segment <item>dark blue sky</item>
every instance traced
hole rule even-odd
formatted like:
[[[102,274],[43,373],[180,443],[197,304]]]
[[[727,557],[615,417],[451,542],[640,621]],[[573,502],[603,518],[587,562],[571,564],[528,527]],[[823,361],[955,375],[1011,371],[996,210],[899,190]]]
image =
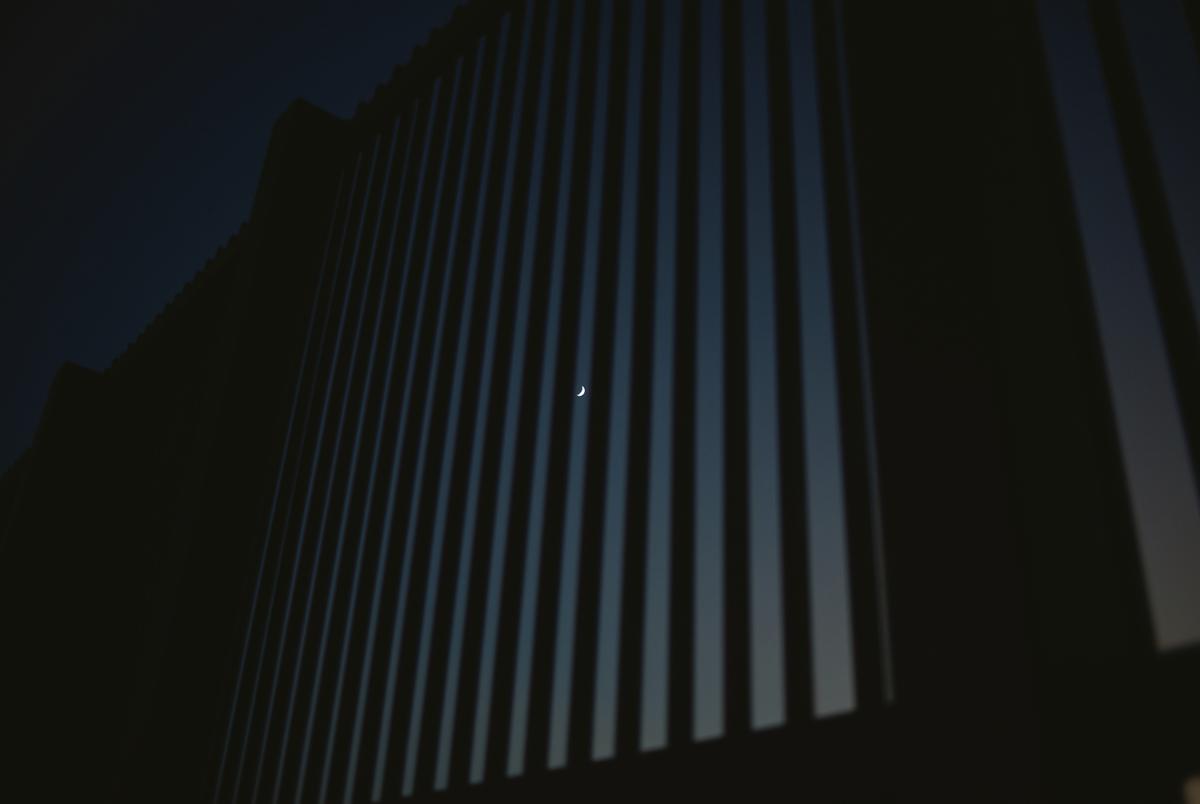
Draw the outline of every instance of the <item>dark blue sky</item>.
[[[433,28],[448,20],[458,0],[399,0],[338,5],[318,2],[200,3],[130,1],[96,4],[52,1],[11,5],[0,13],[0,93],[5,100],[0,150],[0,473],[30,444],[53,375],[66,359],[98,370],[106,367],[247,217],[272,124],[291,99],[302,97],[340,116],[349,116]]]

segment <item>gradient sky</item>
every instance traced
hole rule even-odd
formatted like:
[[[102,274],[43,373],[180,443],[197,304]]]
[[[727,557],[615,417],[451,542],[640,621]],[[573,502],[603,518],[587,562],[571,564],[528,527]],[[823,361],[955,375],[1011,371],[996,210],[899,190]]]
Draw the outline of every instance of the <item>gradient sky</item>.
[[[52,377],[66,359],[101,370],[128,345],[247,217],[273,122],[291,100],[300,96],[340,116],[349,116],[433,28],[448,20],[458,0],[397,0],[343,5],[315,2],[150,2],[146,0],[93,4],[63,0],[36,3],[20,0],[0,11],[0,94],[7,104],[0,132],[0,245],[0,473],[30,444]]]

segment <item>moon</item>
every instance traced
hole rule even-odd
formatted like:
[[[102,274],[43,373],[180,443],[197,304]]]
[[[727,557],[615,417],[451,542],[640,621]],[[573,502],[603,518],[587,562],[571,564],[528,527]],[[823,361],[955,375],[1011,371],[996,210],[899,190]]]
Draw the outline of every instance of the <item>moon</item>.
[[[586,387],[581,385],[581,387],[579,391],[576,395],[578,397],[582,397],[585,395],[586,391]]]

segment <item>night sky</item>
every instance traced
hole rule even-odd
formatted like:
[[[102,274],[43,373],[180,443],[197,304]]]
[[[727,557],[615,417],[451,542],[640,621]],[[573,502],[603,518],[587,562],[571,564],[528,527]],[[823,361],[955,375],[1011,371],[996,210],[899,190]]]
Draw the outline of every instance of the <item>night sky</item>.
[[[433,29],[449,19],[457,0],[406,0],[344,4],[308,2],[126,2],[102,3],[52,2],[6,4],[0,14],[0,94],[5,100],[0,142],[0,473],[30,444],[53,376],[64,360],[101,370],[110,364],[248,216],[272,124],[290,101],[299,96],[339,116],[350,116]]]

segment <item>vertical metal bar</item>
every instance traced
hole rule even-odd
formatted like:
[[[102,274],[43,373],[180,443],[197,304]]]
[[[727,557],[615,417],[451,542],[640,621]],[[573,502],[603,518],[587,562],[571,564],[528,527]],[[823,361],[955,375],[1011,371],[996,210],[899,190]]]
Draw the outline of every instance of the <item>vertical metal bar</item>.
[[[407,593],[412,577],[414,551],[422,542],[411,526],[420,500],[417,496],[424,442],[423,424],[431,367],[436,358],[432,342],[441,306],[441,294],[445,277],[444,267],[434,258],[450,211],[442,202],[452,194],[447,190],[447,179],[456,164],[450,141],[454,128],[461,128],[456,111],[460,108],[462,73],[460,61],[441,77],[443,100],[432,135],[428,166],[430,182],[425,185],[414,258],[420,261],[421,280],[410,338],[403,397],[382,527],[383,537],[403,550],[399,561],[390,562],[382,575],[377,575],[370,633],[381,647],[365,670],[370,673],[363,746],[374,758],[362,769],[364,783],[369,772],[371,799],[381,797],[397,683],[411,684],[411,677],[401,677],[397,671],[398,649],[407,609]],[[364,700],[360,689],[360,707]]]
[[[855,351],[852,360],[857,377],[861,423],[862,481],[864,504],[858,507],[866,520],[859,530],[861,535],[852,546],[852,565],[861,580],[854,589],[857,629],[865,643],[859,651],[866,660],[858,663],[860,699],[868,704],[876,702],[890,703],[894,699],[891,642],[888,608],[888,576],[884,546],[875,418],[870,333],[862,252],[862,239],[852,116],[842,4],[835,7],[835,45],[839,67],[842,135],[845,139],[845,160],[848,218],[851,249],[853,317]]]
[[[364,746],[372,748],[378,744],[378,703],[386,680],[383,676],[385,657],[375,650],[380,634],[388,634],[397,612],[391,606],[400,570],[400,561],[389,559],[391,551],[404,548],[393,525],[396,515],[397,486],[401,486],[405,428],[414,386],[414,369],[418,360],[415,335],[425,312],[425,300],[429,271],[426,256],[446,123],[451,100],[451,89],[445,79],[434,80],[421,175],[405,257],[406,285],[402,308],[394,336],[396,358],[390,370],[400,381],[397,388],[398,400],[390,408],[385,426],[379,435],[384,469],[379,474],[379,495],[374,498],[365,524],[369,531],[377,531],[381,542],[364,634],[363,651],[346,767],[345,798],[352,799],[358,779],[360,753]]]
[[[1200,510],[1195,473],[1187,449],[1183,420],[1170,371],[1159,312],[1155,306],[1146,253],[1138,231],[1135,201],[1128,196],[1128,173],[1120,163],[1120,144],[1086,22],[1089,7],[1081,2],[1039,8],[1051,79],[1084,251],[1096,322],[1115,418],[1115,425],[1141,555],[1157,644],[1160,649],[1178,648],[1200,639],[1200,618],[1196,604],[1195,568],[1200,566]],[[1062,111],[1067,97],[1071,98],[1071,113]]]
[[[833,285],[838,381],[843,410],[841,438],[845,479],[845,509],[849,557],[854,654],[855,700],[858,706],[871,706],[890,697],[886,687],[883,604],[881,550],[877,548],[880,535],[879,501],[875,483],[873,419],[870,412],[870,365],[865,340],[866,312],[859,294],[861,280],[852,138],[843,35],[839,6],[815,0],[813,18],[825,168],[830,257]]]
[[[461,169],[465,160],[464,146],[477,76],[476,50],[469,50],[461,63],[437,216],[438,224],[430,250],[431,270],[437,271],[430,295],[430,308],[437,300],[437,314],[425,319],[419,349],[428,356],[420,374],[425,392],[410,422],[421,429],[412,484],[414,498],[409,507],[407,544],[412,546],[409,587],[401,590],[396,603],[404,613],[392,637],[388,689],[384,700],[382,733],[376,761],[376,790],[382,780],[390,797],[398,794],[406,763],[405,754],[414,696],[420,694],[420,677],[416,672],[418,642],[431,570],[436,573],[437,554],[431,556],[434,538],[433,521],[440,477],[441,446],[445,436],[447,419],[444,415],[457,329],[451,326],[449,343],[443,336],[448,316],[457,313],[463,276],[449,256],[463,197],[460,185]],[[394,685],[398,680],[404,683],[397,691]]]
[[[694,729],[695,597],[695,506],[696,348],[697,305],[700,90],[700,3],[682,0],[679,78],[679,133],[676,202],[677,206],[675,311],[676,315],[674,381],[675,397],[672,474],[672,521],[670,584],[671,594],[669,673],[671,679],[668,742],[679,747],[691,741]]]
[[[521,619],[517,645],[512,726],[509,738],[509,775],[525,771],[532,689],[533,659],[542,551],[547,534],[545,521],[546,495],[553,480],[550,476],[550,453],[552,412],[578,405],[573,378],[561,384],[556,383],[555,369],[562,346],[562,325],[563,291],[569,269],[564,263],[569,197],[569,169],[560,169],[558,198],[551,220],[555,232],[551,260],[550,296],[539,404],[546,413],[538,418],[530,505],[530,535],[527,547],[521,603]],[[564,141],[560,160],[566,161],[573,142],[576,115],[580,46],[582,35],[579,24],[582,19],[582,3],[569,6],[573,21],[566,46],[570,53]]]
[[[332,249],[336,221],[345,208],[345,170],[340,173],[322,258],[313,292],[313,301],[296,377],[293,399],[265,530],[259,567],[251,597],[251,603],[233,691],[226,733],[223,741],[214,790],[215,798],[220,797],[235,727],[247,662],[250,655],[253,635],[272,546],[277,556],[281,549],[281,541],[273,539],[275,519],[285,475],[293,475],[298,465],[293,447],[293,435],[304,386],[310,389],[315,377],[314,365],[308,362],[320,311],[326,307],[322,302],[331,298],[332,273],[329,269],[329,255]],[[272,595],[277,573],[272,573],[272,591],[267,594]]]
[[[282,589],[280,582],[283,578],[288,561],[299,550],[298,541],[294,547],[291,539],[293,518],[300,502],[304,474],[311,458],[320,384],[327,375],[331,358],[332,332],[337,326],[334,316],[343,285],[348,283],[343,256],[351,222],[360,203],[359,185],[363,168],[363,156],[360,152],[356,159],[354,178],[351,184],[333,269],[334,279],[329,298],[308,401],[306,407],[294,480],[290,487],[280,533],[280,548],[270,596],[251,687],[243,736],[230,795],[230,801],[236,801],[241,793],[241,783],[249,752],[264,724],[258,716],[258,700],[263,679],[263,671],[278,646],[273,627],[278,617],[277,610]]]
[[[775,276],[777,372],[780,482],[784,610],[785,709],[787,722],[798,723],[812,716],[812,697],[808,570],[803,417],[792,414],[803,409],[799,323],[799,270],[797,216],[789,55],[789,33],[787,0],[766,0],[766,41],[772,205],[775,224],[772,231]]]
[[[512,86],[509,66],[516,62],[520,51],[509,46],[506,23],[502,20],[492,39],[496,52],[489,60],[503,59],[504,70],[490,69],[495,80],[491,86],[483,165],[471,168],[479,174],[478,213],[471,228],[469,263],[470,276],[462,324],[463,333],[456,379],[463,397],[457,413],[458,420],[453,451],[449,498],[455,502],[447,511],[444,529],[451,544],[460,546],[457,560],[447,557],[447,570],[453,572],[453,614],[446,631],[435,627],[436,637],[446,641],[445,670],[432,679],[435,687],[440,686],[442,693],[430,693],[430,703],[441,703],[440,711],[428,714],[427,725],[436,735],[437,754],[433,785],[439,789],[448,786],[461,663],[469,576],[474,547],[474,522],[471,518],[477,493],[479,443],[474,436],[482,420],[490,375],[489,332],[493,318],[491,254],[482,252],[488,226],[494,239],[499,196],[497,188],[502,186],[505,149],[496,147],[497,139],[505,139],[509,110],[501,104],[503,88]],[[421,788],[424,780],[418,777],[416,787]],[[440,591],[450,593],[450,586]]]
[[[549,413],[539,410],[554,247],[555,221],[564,136],[570,38],[572,17],[569,5],[558,9],[552,35],[548,38],[546,62],[548,84],[541,147],[540,187],[537,191],[533,242],[524,244],[527,253],[532,257],[523,364],[514,374],[520,373],[515,445],[523,451],[535,452],[539,417]],[[522,596],[530,537],[540,541],[541,533],[529,534],[534,462],[532,458],[519,461],[514,465],[502,579],[493,690],[489,720],[488,775],[512,772],[510,745],[523,760],[524,740],[512,734],[517,652]],[[556,9],[547,6],[534,12],[549,15]]]
[[[610,758],[615,753],[617,702],[620,668],[620,635],[626,514],[627,465],[630,448],[629,440],[635,285],[635,267],[640,113],[640,83],[632,78],[640,75],[644,32],[644,18],[634,14],[632,7],[626,74],[631,77],[625,100],[625,134],[617,250],[615,307],[613,318],[611,372],[604,384],[611,390],[608,414],[608,446],[598,608],[595,687],[593,711],[592,759]]]
[[[1147,156],[1157,167],[1164,207],[1161,223],[1174,235],[1188,289],[1178,293],[1190,299],[1193,320],[1200,315],[1200,228],[1195,225],[1197,218],[1197,190],[1200,186],[1200,162],[1193,158],[1195,141],[1200,140],[1200,116],[1195,113],[1193,100],[1200,95],[1200,55],[1187,35],[1183,9],[1177,0],[1153,0],[1147,3],[1118,0],[1120,21],[1128,46],[1128,59],[1136,86],[1129,87],[1140,99],[1139,117],[1144,115]],[[1192,114],[1179,114],[1190,105]]]
[[[561,585],[556,614],[556,645],[552,683],[548,763],[550,767],[563,767],[567,762],[572,699],[573,667],[581,544],[583,537],[584,481],[587,471],[589,400],[584,400],[573,417],[570,438],[563,535]],[[601,209],[603,205],[604,133],[607,127],[606,115],[600,113],[593,121],[589,174],[589,188],[586,204],[586,244],[583,254],[580,300],[586,300],[579,315],[579,327],[575,353],[575,383],[592,386],[593,341],[596,312],[594,302],[599,266]],[[596,110],[604,108],[609,89],[608,70],[612,55],[610,47],[601,47],[599,56]],[[599,42],[608,42],[611,35],[613,12],[611,4],[604,3],[601,9],[598,30]]]
[[[346,677],[348,670],[352,677],[361,669],[367,622],[358,604],[363,568],[376,566],[383,541],[379,529],[370,527],[379,463],[387,435],[393,431],[396,418],[395,405],[390,404],[400,329],[406,317],[402,312],[408,299],[409,262],[405,257],[414,227],[413,205],[418,195],[421,181],[429,113],[427,99],[415,98],[410,102],[409,113],[411,119],[406,147],[405,178],[397,189],[402,193],[389,227],[389,242],[382,266],[390,276],[388,289],[381,299],[380,332],[388,345],[386,357],[366,403],[373,412],[371,422],[363,429],[371,438],[370,458],[363,484],[351,489],[344,526],[351,533],[357,533],[361,545],[347,609],[341,656],[334,685],[332,708],[325,743],[318,798],[324,800],[331,785],[340,786],[344,780],[349,751],[339,749],[348,738],[338,739],[352,728],[353,708],[341,704],[354,694]]]
[[[602,200],[592,362],[591,412],[588,423],[587,464],[585,477],[576,619],[568,755],[570,764],[580,764],[591,759],[593,731],[599,609],[600,566],[608,464],[613,338],[617,284],[617,256],[624,170],[626,100],[628,88],[628,46],[630,34],[630,8],[628,0],[615,0],[613,7],[613,27],[605,139]]]
[[[508,696],[510,689],[497,688],[493,673],[499,629],[514,626],[517,612],[504,610],[500,601],[505,550],[508,539],[525,536],[507,531],[516,448],[516,432],[520,389],[515,380],[523,365],[526,336],[527,303],[531,270],[529,255],[535,220],[530,220],[531,191],[540,163],[537,146],[547,64],[546,33],[550,9],[544,1],[531,4],[524,83],[513,166],[507,237],[504,250],[492,386],[499,399],[490,409],[484,447],[477,526],[492,530],[486,610],[481,621],[478,683],[471,776],[490,778],[503,774],[506,757],[507,735],[497,738],[491,720],[498,697]]]
[[[407,115],[398,115],[393,123],[391,136],[393,141],[386,171],[387,182],[369,257],[372,283],[364,297],[364,303],[371,301],[362,325],[371,333],[369,350],[361,372],[355,379],[351,399],[355,400],[354,433],[346,470],[347,474],[336,520],[336,553],[334,559],[332,589],[326,594],[315,668],[308,695],[307,711],[302,722],[303,735],[295,772],[295,799],[301,800],[307,782],[315,775],[316,766],[309,763],[313,734],[319,709],[323,713],[322,722],[330,722],[326,707],[332,690],[324,671],[332,623],[346,603],[351,591],[347,582],[358,576],[347,577],[350,562],[343,569],[342,554],[347,548],[347,517],[355,490],[361,458],[362,436],[372,409],[369,405],[377,385],[376,368],[384,301],[387,297],[394,276],[384,255],[387,250],[384,240],[391,240],[389,229],[406,175],[412,118]],[[353,564],[361,555],[363,539],[353,540]]]
[[[358,209],[353,249],[347,256],[348,282],[339,310],[338,326],[315,434],[314,449],[305,486],[297,537],[298,546],[286,595],[278,649],[276,653],[264,718],[264,730],[259,748],[251,799],[256,801],[268,766],[273,764],[275,747],[285,723],[280,711],[289,685],[284,675],[284,667],[295,667],[300,661],[306,622],[293,615],[300,599],[305,599],[304,614],[310,610],[308,596],[324,545],[324,535],[319,522],[324,506],[324,480],[329,470],[337,444],[336,422],[340,417],[340,394],[335,393],[343,384],[348,365],[345,349],[352,311],[362,291],[362,273],[358,269],[362,235],[375,199],[375,171],[379,145],[377,137],[371,149],[362,202]]]
[[[551,692],[556,646],[556,610],[560,595],[571,425],[576,405],[556,405],[551,412],[548,482],[543,517],[544,534],[539,562],[534,642],[532,651],[529,712],[525,746],[525,762],[530,771],[547,767]],[[575,358],[579,335],[579,313],[586,221],[596,89],[597,45],[600,10],[597,0],[584,0],[581,4],[581,28],[578,83],[575,92],[575,130],[569,175],[569,197],[563,249],[563,282],[558,351],[555,358],[554,388],[573,388],[577,370]]]
[[[652,374],[648,504],[641,721],[639,747],[644,751],[666,748],[671,680],[669,671],[670,653],[671,538],[672,445],[676,392],[673,383],[675,356],[674,332],[675,328],[676,194],[678,166],[680,0],[663,0],[659,39],[662,43],[659,70],[663,81],[659,92],[659,140],[655,147],[659,165],[656,194],[658,210],[654,251],[656,281],[653,320],[654,353]]]
[[[497,119],[486,206],[477,251],[480,281],[472,309],[468,377],[478,377],[479,398],[474,417],[467,415],[470,425],[463,435],[463,449],[471,453],[466,509],[468,514],[462,525],[464,541],[471,542],[470,560],[464,577],[467,597],[461,604],[462,617],[457,684],[453,693],[452,736],[446,772],[450,786],[463,785],[468,779],[473,744],[478,685],[478,670],[486,580],[491,557],[490,534],[484,531],[492,524],[477,516],[479,502],[486,419],[492,405],[492,359],[494,355],[503,263],[497,255],[507,187],[512,172],[511,143],[516,121]],[[496,115],[515,113],[520,108],[517,87],[523,66],[525,29],[524,8],[519,5],[510,18],[506,46],[507,52]]]
[[[446,692],[451,625],[462,547],[461,519],[453,512],[461,511],[465,497],[465,460],[459,460],[470,404],[478,390],[467,381],[465,365],[476,289],[480,283],[475,234],[483,199],[491,133],[493,129],[495,91],[498,86],[497,62],[501,45],[499,29],[480,42],[480,85],[474,104],[468,162],[460,192],[465,198],[459,223],[453,270],[463,277],[459,288],[452,292],[450,307],[459,321],[453,323],[457,331],[446,351],[454,356],[452,387],[448,404],[434,403],[435,410],[446,409],[451,428],[444,449],[435,532],[441,534],[443,554],[439,574],[432,584],[436,594],[432,610],[426,614],[432,638],[426,662],[428,683],[423,698],[416,701],[418,718],[409,739],[410,760],[406,764],[406,772],[415,774],[411,787],[420,793],[428,793],[433,787],[443,700]]]
[[[803,473],[805,483],[808,567],[802,582],[808,585],[809,618],[813,715],[820,716],[848,711],[854,708],[854,677],[853,632],[850,613],[846,525],[845,482],[842,436],[843,405],[837,377],[837,346],[833,297],[833,254],[830,247],[829,198],[824,190],[829,181],[822,133],[813,2],[790,3],[787,14],[792,107],[791,114],[796,204],[795,228],[799,252],[799,304]]]
[[[749,731],[750,630],[749,575],[747,412],[746,221],[743,24],[741,3],[734,0],[722,0],[722,144],[723,196],[724,386],[724,455],[725,461],[724,550],[725,734],[736,735]]]
[[[368,300],[377,294],[379,274],[375,272],[372,257],[384,185],[391,165],[394,129],[386,139],[382,134],[376,136],[369,200],[360,229],[360,242],[371,244],[361,257],[362,269],[355,271],[359,276],[347,323],[353,330],[349,353],[334,382],[340,391],[336,413],[337,423],[332,433],[332,445],[326,465],[326,477],[319,483],[321,512],[316,525],[318,551],[309,580],[288,690],[279,746],[271,760],[277,767],[273,782],[271,800],[278,801],[288,765],[288,749],[291,744],[297,693],[303,685],[302,680],[322,658],[307,650],[313,643],[311,618],[314,602],[325,600],[330,594],[331,573],[337,570],[329,565],[333,554],[340,556],[340,542],[329,538],[328,528],[333,492],[344,484],[349,451],[342,447],[347,428],[347,410],[362,392],[361,381],[356,380],[366,363],[360,356],[364,320],[368,307]],[[286,776],[290,784],[294,777],[294,770]]]
[[[780,474],[781,410],[778,406],[778,341],[776,263],[773,234],[781,227],[792,232],[792,219],[779,219],[773,209],[766,10],[764,0],[749,0],[744,5],[745,100],[743,129],[745,133],[746,327],[748,474],[746,479],[748,493],[750,654],[749,659],[749,719],[752,730],[780,726],[785,720],[784,628],[781,512],[783,491]]]
[[[495,569],[503,543],[502,521],[496,516],[500,447],[505,435],[503,426],[512,399],[509,370],[513,347],[520,265],[527,220],[527,204],[545,28],[544,7],[530,8],[527,24],[521,12],[515,13],[509,35],[512,54],[504,89],[511,124],[499,127],[496,156],[507,156],[503,182],[493,183],[481,254],[493,260],[495,274],[488,289],[490,313],[487,318],[489,333],[484,352],[484,382],[473,432],[475,441],[469,494],[470,518],[466,524],[473,547],[470,570],[470,593],[461,630],[462,649],[455,706],[454,739],[449,771],[453,782],[479,777],[487,733],[486,716],[491,679],[489,672],[486,621],[495,622]],[[513,99],[518,85],[522,87],[515,103]]]
[[[693,740],[705,740],[721,736],[725,731],[725,672],[730,661],[725,644],[725,585],[728,571],[725,560],[726,485],[725,434],[725,364],[724,222],[726,202],[724,191],[722,94],[725,81],[723,73],[722,22],[723,0],[703,0],[701,4],[700,47],[699,157],[697,191],[698,213],[696,291],[695,412],[694,441],[695,506],[694,601],[694,715]]]
[[[625,537],[622,562],[624,572],[620,616],[620,646],[617,696],[616,755],[634,754],[639,750],[642,713],[646,583],[646,559],[650,473],[651,413],[655,350],[653,346],[656,303],[659,165],[663,6],[660,0],[645,3],[644,37],[642,46],[641,99],[634,266],[632,354],[629,426],[629,455],[627,467]]]
[[[1173,219],[1165,184],[1166,175],[1158,166],[1167,153],[1155,152],[1146,101],[1152,100],[1154,91],[1165,89],[1147,85],[1148,94],[1139,92],[1121,17],[1137,20],[1152,12],[1153,2],[1122,16],[1116,0],[1102,0],[1089,4],[1104,77],[1112,97],[1112,110],[1140,235],[1152,281],[1180,408],[1184,411],[1200,411],[1200,336],[1196,316],[1200,314],[1200,253],[1191,255],[1195,265],[1186,266],[1178,234],[1192,234],[1197,215],[1189,221],[1184,214]],[[1200,416],[1183,416],[1183,422],[1194,472],[1200,471]],[[1164,116],[1158,120],[1160,128],[1184,125]],[[1178,233],[1172,220],[1185,224]],[[1194,238],[1199,244],[1192,250],[1200,252],[1200,238]]]

